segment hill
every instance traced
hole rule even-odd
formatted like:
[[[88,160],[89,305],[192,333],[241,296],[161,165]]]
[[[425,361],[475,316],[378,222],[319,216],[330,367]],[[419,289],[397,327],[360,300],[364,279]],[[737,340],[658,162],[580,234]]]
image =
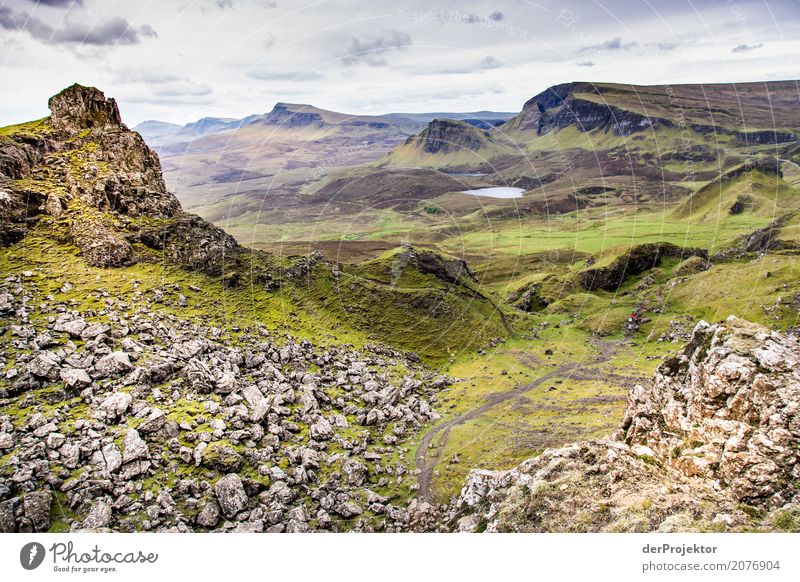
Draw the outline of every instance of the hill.
[[[96,89],[75,85],[52,97],[47,118],[0,129],[0,337],[0,522],[5,531],[108,529],[115,531],[305,531],[510,530],[795,529],[796,491],[760,457],[725,457],[712,434],[716,415],[746,423],[762,417],[747,448],[762,446],[763,430],[792,430],[789,418],[769,413],[779,400],[792,402],[794,376],[774,362],[795,359],[800,290],[797,167],[771,144],[736,150],[723,168],[646,199],[635,170],[626,183],[613,146],[604,159],[618,163],[618,180],[595,181],[587,164],[570,171],[571,189],[557,175],[517,176],[522,198],[500,199],[461,192],[497,184],[498,177],[521,167],[501,157],[497,172],[446,173],[429,168],[360,167],[331,170],[287,194],[259,200],[276,242],[267,250],[245,247],[224,229],[186,211],[164,184],[157,155],[124,123],[115,102]],[[288,106],[233,133],[269,129],[274,135],[338,131],[347,121],[323,111]],[[697,442],[674,443],[684,437],[671,423],[659,432],[658,407],[675,408],[688,393],[695,402],[718,406],[708,414],[663,422],[699,423],[706,431]],[[713,395],[734,363],[742,379],[753,370],[764,375],[765,396],[757,401],[737,392],[723,402]],[[679,495],[657,496],[649,506],[629,503],[634,483],[655,495],[665,486],[682,488]],[[596,128],[591,138],[651,143],[609,128]],[[621,479],[608,489],[601,457],[611,454]],[[574,125],[534,137],[531,152],[553,135],[577,136]],[[498,492],[503,515],[493,515],[484,485]],[[641,325],[635,337],[625,335],[625,322],[633,310]],[[457,123],[459,136],[486,135],[485,130]],[[242,240],[254,222],[244,221],[231,231]],[[552,461],[570,472],[547,481]],[[608,492],[608,515],[590,501]],[[443,147],[430,131],[419,147]],[[539,478],[541,492],[516,487]],[[707,501],[702,514],[684,515],[701,500]],[[718,323],[732,314],[755,323]],[[787,472],[797,464],[781,445]],[[689,342],[683,354],[673,359],[675,344]],[[575,145],[572,160],[591,159]],[[709,488],[708,479],[719,479],[727,490]],[[746,467],[747,479],[737,482],[736,467]],[[688,483],[686,470],[707,472]],[[541,150],[544,163],[559,154]],[[551,510],[568,496],[575,502]]]
[[[409,138],[401,145],[392,150],[378,165],[380,166],[454,168],[464,167],[480,169],[487,165],[488,160],[504,154],[509,155],[514,149],[508,144],[498,141],[489,130],[480,128],[467,122],[447,119],[434,119],[417,135]]]

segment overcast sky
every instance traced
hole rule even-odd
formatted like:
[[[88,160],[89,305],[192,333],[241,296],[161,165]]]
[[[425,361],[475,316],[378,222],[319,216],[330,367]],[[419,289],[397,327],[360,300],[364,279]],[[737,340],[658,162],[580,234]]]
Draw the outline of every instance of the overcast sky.
[[[800,78],[800,0],[486,0],[204,0],[192,1],[0,0],[0,126],[45,116],[47,97],[75,82],[95,86],[117,99],[129,126],[150,118],[184,124],[204,116],[238,117],[268,111],[278,101],[305,103],[348,113],[498,110],[516,112],[527,99],[552,84],[577,80],[664,84],[687,82],[735,82]]]

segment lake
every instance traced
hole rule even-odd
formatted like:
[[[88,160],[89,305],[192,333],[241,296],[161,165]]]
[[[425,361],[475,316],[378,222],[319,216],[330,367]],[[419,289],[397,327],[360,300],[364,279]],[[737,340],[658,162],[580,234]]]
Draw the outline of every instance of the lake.
[[[518,198],[523,196],[524,189],[515,187],[490,187],[486,188],[462,191],[464,193],[479,196],[484,196],[498,198]]]

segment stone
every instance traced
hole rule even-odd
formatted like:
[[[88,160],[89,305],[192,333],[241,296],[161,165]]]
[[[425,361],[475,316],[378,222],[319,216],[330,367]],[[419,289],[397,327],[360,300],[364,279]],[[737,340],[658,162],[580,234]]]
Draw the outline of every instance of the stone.
[[[125,464],[135,460],[146,459],[149,457],[149,450],[147,444],[140,436],[137,430],[133,429],[129,429],[123,440],[123,445],[122,462]]]
[[[164,411],[160,409],[153,409],[148,415],[146,419],[138,427],[139,432],[147,434],[155,432],[163,428],[166,422],[166,415]]]
[[[248,498],[241,480],[239,476],[234,473],[230,473],[218,480],[214,486],[214,490],[220,507],[223,514],[230,519],[234,517],[247,506]]]
[[[92,462],[102,467],[108,475],[113,473],[121,467],[122,463],[122,455],[118,447],[113,443],[107,443],[101,448],[93,453],[92,458]]]
[[[9,450],[13,448],[15,444],[13,435],[8,433],[0,433],[0,450],[5,451]]]
[[[324,417],[321,417],[310,426],[310,437],[316,440],[326,440],[331,438],[333,434],[333,429],[331,425]]]
[[[348,460],[343,464],[342,469],[346,476],[348,484],[359,487],[365,483],[368,473],[367,467],[364,464],[354,460]]]
[[[129,370],[133,367],[130,361],[129,356],[126,352],[120,351],[115,351],[102,357],[95,365],[95,370],[99,377],[104,378],[109,377],[121,372],[125,372]]]
[[[121,480],[126,481],[147,473],[151,466],[150,460],[135,460],[127,463],[123,465],[119,472],[119,476]]]
[[[54,379],[58,377],[58,363],[48,354],[44,353],[40,353],[31,360],[26,366],[26,370],[33,375],[42,378]]]
[[[83,328],[80,334],[81,339],[86,340],[94,339],[102,334],[106,333],[110,330],[110,326],[105,324],[97,323],[92,323]]]
[[[351,501],[347,501],[334,507],[334,511],[338,514],[346,519],[348,519],[362,514],[363,512],[362,508],[355,503]]]
[[[83,369],[77,368],[62,368],[59,373],[61,379],[67,387],[73,388],[74,387],[82,387],[91,384],[91,379],[87,372]]]
[[[24,514],[31,524],[33,528],[32,532],[48,532],[50,525],[50,510],[52,502],[52,496],[51,491],[38,491],[29,493],[23,496],[23,504]]]
[[[205,451],[208,447],[208,443],[204,442],[200,442],[195,448],[192,454],[194,460],[195,466],[199,466],[201,464]]]
[[[107,528],[111,522],[113,513],[112,511],[112,507],[106,500],[96,500],[92,506],[89,513],[81,526],[85,529],[98,529]]]
[[[65,443],[66,439],[65,435],[57,432],[52,432],[47,435],[46,442],[46,446],[50,449],[58,449]]]
[[[796,339],[735,318],[729,318],[726,322],[713,325],[701,321],[695,327],[690,340],[683,352],[660,366],[650,386],[634,386],[629,396],[629,404],[619,435],[636,450],[643,451],[689,476],[716,478],[740,502],[752,505],[781,506],[794,497],[800,490],[791,470],[800,462],[800,452],[789,444],[800,439],[800,428],[794,420],[791,403],[800,402],[800,379],[796,372],[800,363],[800,346]],[[692,447],[685,446],[688,439],[694,443]]]
[[[76,445],[69,443],[65,443],[59,450],[59,454],[62,464],[69,469],[75,469],[78,465],[80,461],[80,448]]]
[[[216,526],[219,521],[221,512],[219,504],[214,500],[210,500],[204,504],[196,519],[198,525],[208,528],[212,528]]]
[[[102,417],[108,420],[114,420],[120,418],[128,409],[132,401],[132,397],[129,393],[123,392],[114,392],[105,398],[99,407]]]
[[[229,444],[220,441],[216,441],[209,444],[202,455],[202,459],[201,463],[205,466],[227,473],[238,471],[242,467],[243,461],[242,456]]]
[[[82,319],[76,319],[63,323],[60,327],[56,325],[56,330],[60,330],[68,333],[71,337],[75,338],[79,338],[84,329],[87,327],[87,323]]]

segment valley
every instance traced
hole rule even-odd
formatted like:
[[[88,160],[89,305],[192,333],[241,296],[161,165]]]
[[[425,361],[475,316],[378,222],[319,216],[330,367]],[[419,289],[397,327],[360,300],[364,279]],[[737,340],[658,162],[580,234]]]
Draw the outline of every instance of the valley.
[[[527,313],[511,308],[512,335],[480,357],[451,352],[451,374],[468,378],[443,392],[443,404],[462,411],[465,402],[474,402],[475,411],[501,396],[549,378],[549,365],[521,366],[511,354],[535,354],[541,344],[555,343],[560,357],[575,356],[575,367],[591,362],[596,337],[621,338],[628,313],[636,308],[649,312],[642,340],[621,344],[626,357],[619,357],[590,383],[565,378],[556,395],[535,393],[510,399],[514,403],[471,418],[469,411],[437,425],[423,439],[416,461],[435,493],[425,497],[442,501],[458,492],[470,468],[507,469],[543,448],[609,433],[624,409],[626,390],[649,376],[683,336],[673,332],[702,319],[714,322],[733,314],[788,330],[797,325],[798,311],[782,305],[784,292],[798,293],[793,251],[759,257],[747,266],[695,264],[688,254],[661,262],[649,258],[645,276],[635,276],[601,295],[584,292],[570,280],[591,262],[606,264],[636,245],[663,243],[706,250],[706,257],[736,254],[743,238],[785,216],[778,247],[794,248],[800,194],[795,189],[798,124],[791,112],[797,99],[795,83],[646,87],[605,84],[573,83],[553,87],[527,101],[520,113],[495,127],[476,128],[461,121],[432,121],[414,137],[388,151],[370,149],[367,163],[344,163],[298,185],[288,208],[282,208],[282,195],[267,188],[257,214],[239,212],[240,197],[221,198],[216,215],[196,208],[247,245],[286,257],[319,251],[340,263],[356,263],[384,255],[398,245],[411,244],[465,259],[476,274],[479,288],[500,305],[523,306]],[[502,192],[502,196],[470,196],[482,190]],[[747,210],[733,212],[740,200]],[[734,271],[746,278],[735,282]],[[425,460],[435,456],[435,468]],[[555,333],[545,326],[559,325]]]
[[[750,422],[737,379],[751,372],[714,368],[709,353],[765,375],[796,399],[797,375],[749,344],[751,337],[769,338],[771,352],[794,362],[800,309],[800,171],[794,81],[749,84],[652,87],[575,83],[554,86],[530,99],[517,115],[349,116],[302,105],[279,104],[267,115],[204,123],[204,135],[150,123],[152,148],[122,123],[116,103],[95,89],[73,86],[52,98],[50,118],[0,129],[3,324],[0,493],[6,532],[44,527],[45,517],[25,495],[50,495],[45,528],[177,531],[531,531],[647,531],[675,526],[679,530],[775,531],[779,511],[784,529],[797,529],[797,480],[769,481],[758,442],[743,463],[753,469],[752,483],[739,483],[726,468],[720,486],[708,484],[725,460],[712,436],[715,410],[733,423]],[[685,389],[702,401],[698,433],[675,445],[669,431],[654,438],[648,388],[657,381],[680,394],[678,369],[690,362],[708,373]],[[590,521],[592,491],[577,490],[583,520],[560,520],[552,505],[542,520],[537,503],[563,503],[562,492],[599,479],[595,466],[606,454],[624,483],[652,484],[646,508],[623,490],[608,520]],[[787,467],[797,467],[796,434],[780,448]],[[540,492],[520,493],[534,471],[542,471]],[[740,400],[722,402],[705,393],[720,385]],[[631,311],[641,319],[640,331],[629,338],[624,331]],[[502,496],[502,514],[492,513],[490,490]],[[711,504],[692,518],[687,508],[701,498]],[[779,416],[780,430],[796,430],[789,416]],[[655,492],[665,482],[681,499]],[[512,196],[474,195],[487,188]]]

